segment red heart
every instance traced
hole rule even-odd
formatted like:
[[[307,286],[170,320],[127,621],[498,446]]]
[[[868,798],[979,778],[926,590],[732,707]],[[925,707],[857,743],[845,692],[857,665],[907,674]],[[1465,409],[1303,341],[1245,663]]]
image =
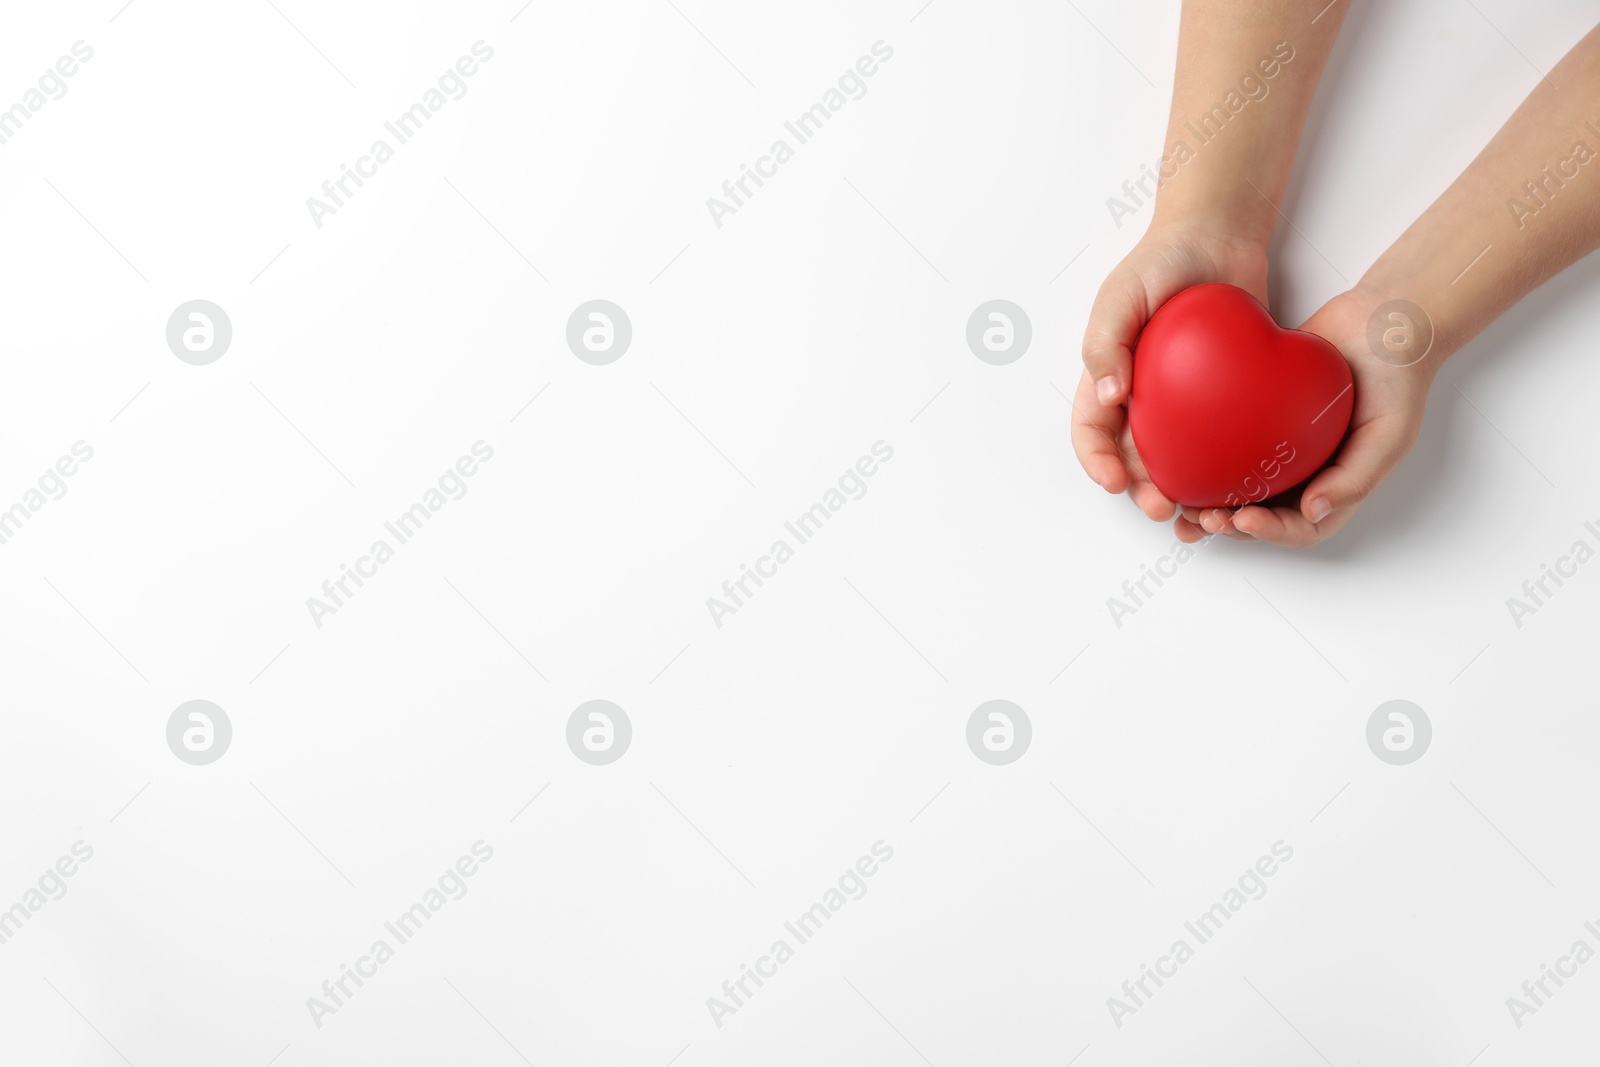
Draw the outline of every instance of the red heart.
[[[1154,484],[1169,500],[1198,507],[1237,507],[1277,495],[1309,478],[1333,455],[1348,427],[1354,403],[1353,380],[1347,361],[1330,342],[1311,332],[1280,328],[1257,299],[1233,285],[1210,283],[1187,288],[1163,304],[1152,316],[1136,343],[1128,414],[1134,442]]]

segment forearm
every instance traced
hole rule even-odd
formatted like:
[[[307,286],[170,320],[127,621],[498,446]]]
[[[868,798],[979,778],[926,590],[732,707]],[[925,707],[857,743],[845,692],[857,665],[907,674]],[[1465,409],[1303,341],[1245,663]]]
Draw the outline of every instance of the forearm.
[[[1156,221],[1201,218],[1226,232],[1265,242],[1278,221],[1276,206],[1287,187],[1296,148],[1318,83],[1348,6],[1345,0],[1278,0],[1249,4],[1234,0],[1185,0],[1182,11],[1172,107],[1159,172]]]
[[[1473,162],[1369,270],[1356,287],[1369,304],[1408,300],[1427,314],[1433,328],[1433,365],[1458,350],[1529,291],[1600,245],[1600,30],[1598,26],[1573,48],[1527,98]]]

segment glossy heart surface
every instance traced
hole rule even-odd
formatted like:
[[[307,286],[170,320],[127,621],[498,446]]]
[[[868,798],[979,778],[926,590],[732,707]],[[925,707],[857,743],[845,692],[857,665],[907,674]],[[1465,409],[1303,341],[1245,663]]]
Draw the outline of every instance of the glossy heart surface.
[[[1278,495],[1310,477],[1332,456],[1346,433],[1355,401],[1350,365],[1332,343],[1313,333],[1280,327],[1254,297],[1232,284],[1206,283],[1182,291],[1156,310],[1135,344],[1129,416],[1134,443],[1155,485],[1171,501],[1199,507],[1238,507]]]

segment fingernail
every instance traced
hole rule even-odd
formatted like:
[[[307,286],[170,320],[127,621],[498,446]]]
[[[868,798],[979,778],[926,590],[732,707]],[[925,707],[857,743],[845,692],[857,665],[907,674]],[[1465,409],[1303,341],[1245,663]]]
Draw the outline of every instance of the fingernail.
[[[1318,498],[1311,503],[1307,510],[1307,518],[1314,524],[1319,523],[1329,516],[1332,510],[1332,504],[1325,498]]]
[[[1098,400],[1106,406],[1113,403],[1120,391],[1121,386],[1119,380],[1114,376],[1108,376],[1099,380],[1096,387]]]

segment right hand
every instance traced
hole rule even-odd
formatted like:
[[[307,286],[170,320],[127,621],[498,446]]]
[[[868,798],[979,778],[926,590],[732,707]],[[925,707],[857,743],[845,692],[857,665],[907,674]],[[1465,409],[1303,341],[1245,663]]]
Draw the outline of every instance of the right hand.
[[[1378,485],[1398,466],[1420,433],[1427,396],[1446,352],[1441,350],[1414,364],[1394,365],[1378,357],[1367,339],[1367,325],[1378,304],[1378,299],[1358,289],[1335,296],[1300,327],[1333,343],[1350,364],[1355,393],[1350,427],[1334,458],[1303,485],[1258,504],[1237,508],[1196,509],[1185,505],[1174,527],[1179,539],[1189,544],[1210,533],[1222,533],[1236,540],[1259,540],[1292,547],[1311,547],[1337,532]]]
[[[1111,493],[1126,493],[1154,521],[1171,519],[1177,509],[1150,480],[1137,454],[1128,425],[1126,404],[1132,381],[1134,344],[1154,311],[1183,289],[1209,281],[1235,284],[1266,304],[1267,254],[1264,242],[1181,222],[1153,227],[1107,277],[1093,302],[1083,344],[1084,371],[1073,402],[1072,443],[1079,462],[1094,481]]]

